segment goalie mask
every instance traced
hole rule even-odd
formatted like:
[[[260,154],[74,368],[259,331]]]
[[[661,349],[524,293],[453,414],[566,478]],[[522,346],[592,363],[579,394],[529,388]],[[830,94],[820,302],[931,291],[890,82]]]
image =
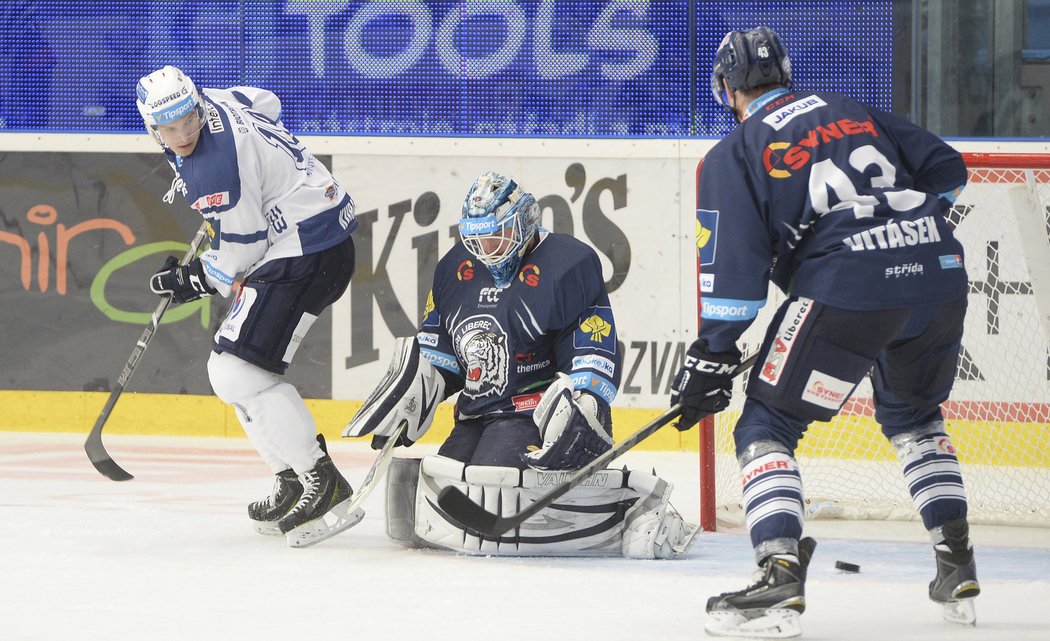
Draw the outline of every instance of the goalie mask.
[[[502,288],[510,285],[519,267],[521,259],[527,251],[539,225],[539,206],[531,194],[523,192],[514,180],[494,172],[484,172],[471,186],[463,205],[459,231],[466,249],[489,269],[497,286]]]
[[[729,110],[728,99],[722,82],[723,78],[733,91],[746,90],[766,85],[776,84],[789,86],[791,82],[791,62],[779,36],[770,28],[761,26],[749,31],[732,31],[726,34],[719,46],[711,74],[711,89],[716,101]]]
[[[191,153],[204,122],[202,98],[192,80],[175,67],[168,65],[141,78],[136,87],[136,105],[149,132],[159,144],[177,153],[187,150]]]

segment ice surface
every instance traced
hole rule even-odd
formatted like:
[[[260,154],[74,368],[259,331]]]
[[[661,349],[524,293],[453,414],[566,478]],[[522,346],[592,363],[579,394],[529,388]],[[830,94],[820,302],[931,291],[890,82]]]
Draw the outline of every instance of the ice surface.
[[[97,474],[82,451],[83,434],[0,433],[0,572],[0,639],[13,641],[123,639],[177,640],[301,639],[536,640],[540,639],[667,640],[705,638],[703,605],[709,595],[744,586],[752,569],[751,548],[743,533],[702,534],[686,558],[669,561],[548,558],[480,558],[402,548],[385,539],[383,488],[368,498],[363,524],[313,548],[290,549],[282,538],[254,534],[245,513],[247,503],[268,493],[272,476],[245,440],[105,436],[107,447],[116,460],[137,478],[118,484]],[[981,592],[976,629],[945,624],[925,593],[934,568],[932,552],[919,523],[813,522],[806,530],[820,540],[807,583],[808,609],[802,619],[805,639],[903,640],[1050,640],[1050,531],[1030,528],[974,528]],[[631,467],[655,470],[676,484],[674,503],[688,518],[696,519],[697,465],[694,455],[633,452],[621,459]],[[375,456],[364,443],[329,440],[334,460],[355,486]],[[861,565],[860,574],[843,574],[833,568],[837,559]],[[434,451],[417,445],[398,454],[418,456]]]

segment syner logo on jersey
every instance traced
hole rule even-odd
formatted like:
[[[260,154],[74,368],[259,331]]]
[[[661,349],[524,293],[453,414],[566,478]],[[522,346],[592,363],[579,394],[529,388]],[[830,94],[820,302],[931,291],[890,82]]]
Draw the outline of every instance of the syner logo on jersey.
[[[798,115],[812,111],[827,104],[823,100],[816,96],[810,96],[787,104],[777,109],[763,118],[763,121],[775,130],[779,131]]]

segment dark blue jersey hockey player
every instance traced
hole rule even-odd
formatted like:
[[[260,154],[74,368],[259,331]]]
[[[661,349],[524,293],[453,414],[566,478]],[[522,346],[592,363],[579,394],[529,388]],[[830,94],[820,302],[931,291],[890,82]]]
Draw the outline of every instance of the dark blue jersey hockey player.
[[[709,633],[778,637],[800,634],[798,615],[804,610],[804,572],[815,543],[803,535],[803,486],[793,452],[810,422],[832,419],[863,377],[872,370],[876,417],[901,462],[905,479],[934,545],[937,573],[928,593],[952,621],[968,623],[974,621],[973,599],[979,592],[968,531],[966,501],[959,464],[945,429],[940,407],[952,388],[963,328],[967,286],[962,249],[944,215],[966,182],[966,169],[960,155],[939,138],[913,124],[840,95],[791,88],[791,63],[778,35],[766,27],[727,33],[717,53],[711,80],[714,96],[741,124],[706,155],[699,185],[697,224],[705,243],[702,249],[701,320],[699,334],[674,382],[672,402],[682,402],[681,430],[728,406],[732,370],[741,358],[736,343],[764,303],[770,279],[788,295],[770,324],[749,377],[743,412],[734,430],[749,531],[760,571],[755,585],[709,599]]]
[[[487,171],[475,180],[465,199],[459,229],[462,240],[439,260],[419,331],[415,339],[399,339],[392,369],[355,418],[351,435],[374,433],[381,438],[387,436],[377,421],[392,429],[400,423],[389,419],[390,408],[424,407],[422,416],[414,408],[404,442],[414,442],[429,426],[434,404],[460,390],[453,429],[438,454],[471,465],[577,469],[612,447],[610,405],[618,391],[622,356],[617,345],[615,324],[597,253],[572,236],[547,232],[539,226],[539,207],[534,197],[505,175]],[[414,371],[424,386],[407,390]],[[419,404],[403,399],[417,393]]]
[[[530,504],[564,477],[550,471],[579,469],[612,447],[610,408],[620,383],[622,355],[599,259],[595,251],[575,238],[540,228],[537,200],[506,175],[486,171],[469,187],[458,228],[462,240],[440,259],[417,335],[395,339],[391,367],[344,431],[347,436],[373,435],[373,448],[396,436],[404,446],[418,439],[431,424],[437,403],[459,391],[452,431],[435,456],[419,459],[397,457],[387,475],[388,535],[403,545],[437,547],[473,554],[587,556],[615,554],[631,558],[668,558],[685,551],[695,530],[669,504],[671,485],[657,476],[629,470],[601,473],[563,497],[549,514],[536,515],[548,524],[539,533],[527,526],[494,540],[467,529],[436,507],[441,488],[453,486],[472,497],[509,506]]]

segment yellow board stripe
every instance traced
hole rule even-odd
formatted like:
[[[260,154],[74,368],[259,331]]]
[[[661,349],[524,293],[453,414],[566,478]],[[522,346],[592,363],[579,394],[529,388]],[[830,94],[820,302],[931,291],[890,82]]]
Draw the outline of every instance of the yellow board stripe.
[[[105,425],[105,434],[182,436],[243,437],[244,433],[231,408],[213,396],[124,392]],[[0,391],[0,406],[5,408],[0,419],[0,431],[53,432],[80,432],[86,435],[95,423],[109,395],[103,392]],[[322,433],[329,439],[340,438],[342,429],[361,406],[362,401],[318,400],[307,399],[306,403]],[[639,445],[637,449],[680,451],[696,451],[698,444],[696,431],[681,433],[667,426]],[[614,437],[618,440],[624,438],[660,414],[663,410],[613,409]],[[434,424],[420,442],[438,444],[447,438],[453,423],[452,403],[441,403]]]
[[[213,396],[139,393],[125,392],[104,427],[107,434],[186,436],[242,437],[243,431],[231,408]],[[963,463],[1031,467],[1050,467],[1050,422],[1008,422],[948,420],[948,431]],[[0,431],[57,432],[89,432],[109,395],[103,392],[0,391],[0,406],[5,410],[0,417]],[[838,418],[828,423],[813,423],[800,445],[798,454],[865,460],[896,460],[892,450],[881,434],[878,424],[870,417],[852,416]],[[331,439],[339,438],[343,428],[361,405],[361,401],[319,400],[306,399],[306,403],[314,417],[321,432]],[[683,433],[668,425],[639,445],[636,450],[697,452],[699,432],[695,429]],[[614,439],[620,441],[660,414],[663,409],[613,408]],[[435,444],[443,442],[451,430],[454,409],[450,403],[441,403],[433,426],[420,442]],[[723,438],[719,441],[722,451],[731,451],[732,438]],[[733,416],[725,415],[719,421],[733,420]]]
[[[961,462],[968,464],[997,465],[1015,467],[1050,467],[1050,422],[1037,422],[970,420],[948,419],[945,425]],[[889,443],[882,435],[879,424],[871,416],[838,416],[830,422],[814,422],[808,429],[797,450],[799,456],[822,457],[875,461],[897,461],[896,457]],[[728,434],[730,429],[728,421],[735,423],[736,415],[727,414],[719,417],[719,433]],[[720,451],[731,453],[733,448],[731,436],[716,440]]]

